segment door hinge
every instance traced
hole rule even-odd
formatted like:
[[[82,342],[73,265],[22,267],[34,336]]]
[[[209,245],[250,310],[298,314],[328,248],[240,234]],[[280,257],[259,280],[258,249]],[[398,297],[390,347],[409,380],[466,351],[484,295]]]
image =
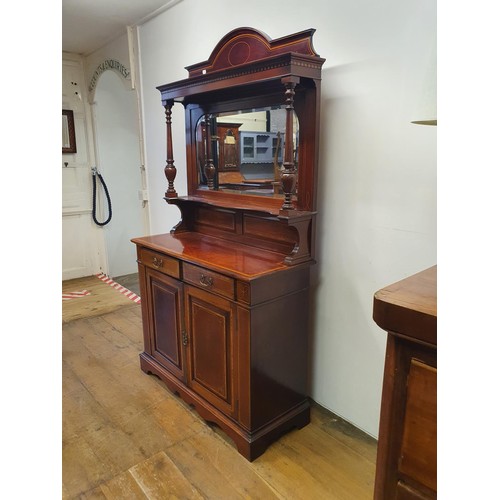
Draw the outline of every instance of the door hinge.
[[[185,330],[183,330],[182,333],[182,342],[183,346],[187,346],[188,342],[188,338],[187,334]]]

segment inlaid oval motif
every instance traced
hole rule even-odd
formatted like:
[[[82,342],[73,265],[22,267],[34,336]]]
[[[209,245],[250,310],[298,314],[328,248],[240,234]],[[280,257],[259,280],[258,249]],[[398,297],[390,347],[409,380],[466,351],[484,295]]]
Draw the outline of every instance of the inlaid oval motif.
[[[228,56],[228,60],[231,65],[237,65],[245,63],[248,59],[250,54],[250,47],[248,43],[243,41],[240,41],[233,45],[230,50]]]

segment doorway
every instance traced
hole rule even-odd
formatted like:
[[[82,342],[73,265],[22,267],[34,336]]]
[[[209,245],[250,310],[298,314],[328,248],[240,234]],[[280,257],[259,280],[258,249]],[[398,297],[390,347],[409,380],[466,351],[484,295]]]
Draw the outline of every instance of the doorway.
[[[112,215],[110,222],[103,227],[107,268],[107,274],[112,278],[136,275],[137,269],[135,246],[130,241],[132,237],[148,234],[148,223],[146,203],[141,200],[140,194],[144,190],[142,178],[137,100],[135,92],[127,88],[123,79],[113,71],[104,71],[100,77],[96,87],[93,107],[94,113],[97,168],[107,187],[111,199]],[[99,222],[104,222],[108,217],[108,208],[103,187],[96,177],[97,193],[96,214]]]

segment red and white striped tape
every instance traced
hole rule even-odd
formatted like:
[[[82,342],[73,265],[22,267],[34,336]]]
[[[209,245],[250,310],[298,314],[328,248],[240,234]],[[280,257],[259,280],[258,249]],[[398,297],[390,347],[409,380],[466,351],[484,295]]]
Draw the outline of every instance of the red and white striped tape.
[[[114,281],[105,274],[102,273],[96,276],[103,282],[108,284],[127,297],[136,303],[141,303],[141,297],[119,284]]]
[[[76,298],[80,298],[91,294],[92,293],[86,290],[81,290],[83,291],[67,292],[62,294],[62,300],[70,300]]]

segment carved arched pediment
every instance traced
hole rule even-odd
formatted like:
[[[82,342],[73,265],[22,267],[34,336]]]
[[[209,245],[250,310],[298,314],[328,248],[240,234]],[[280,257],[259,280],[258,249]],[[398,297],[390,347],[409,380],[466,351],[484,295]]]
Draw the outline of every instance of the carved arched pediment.
[[[318,56],[313,47],[312,39],[315,29],[310,29],[284,37],[273,40],[264,33],[253,28],[245,27],[233,30],[224,36],[215,47],[207,61],[186,67],[189,72],[189,77],[196,76],[226,69],[285,53],[291,52],[300,54]]]

